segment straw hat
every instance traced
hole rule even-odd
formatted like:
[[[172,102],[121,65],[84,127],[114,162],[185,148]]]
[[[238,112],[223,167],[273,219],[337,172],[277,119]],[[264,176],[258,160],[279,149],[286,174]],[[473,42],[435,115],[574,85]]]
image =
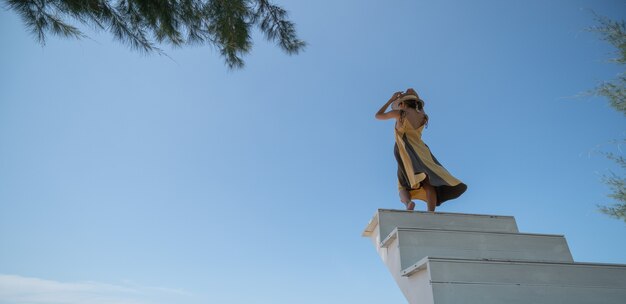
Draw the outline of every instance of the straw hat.
[[[401,102],[409,100],[416,100],[417,103],[420,103],[422,108],[424,107],[424,102],[423,100],[419,98],[419,96],[411,94],[409,94],[404,96],[399,99],[399,102]]]

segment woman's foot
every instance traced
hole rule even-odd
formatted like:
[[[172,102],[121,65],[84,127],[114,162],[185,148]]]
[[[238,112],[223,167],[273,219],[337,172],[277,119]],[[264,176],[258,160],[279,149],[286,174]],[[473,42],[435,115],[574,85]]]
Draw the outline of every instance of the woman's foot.
[[[414,210],[415,206],[415,203],[412,201],[407,202],[409,203],[404,203],[406,207],[406,210],[410,210],[410,211]]]

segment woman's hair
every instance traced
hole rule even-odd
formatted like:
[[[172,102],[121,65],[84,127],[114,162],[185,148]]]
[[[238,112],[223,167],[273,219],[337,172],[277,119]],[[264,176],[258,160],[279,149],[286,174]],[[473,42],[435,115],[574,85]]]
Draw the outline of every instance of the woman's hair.
[[[403,103],[407,105],[410,108],[416,109],[417,107],[417,100],[413,99],[407,99],[409,100],[404,100]],[[421,111],[423,109],[418,109]],[[421,108],[421,104],[420,103],[420,108]]]
[[[423,111],[423,105],[424,105],[423,101],[419,102],[415,99],[410,99],[402,101],[406,106],[410,108],[419,110],[420,112],[424,112],[425,118],[424,125],[425,123],[426,127],[428,126],[428,122],[429,118],[427,114]]]

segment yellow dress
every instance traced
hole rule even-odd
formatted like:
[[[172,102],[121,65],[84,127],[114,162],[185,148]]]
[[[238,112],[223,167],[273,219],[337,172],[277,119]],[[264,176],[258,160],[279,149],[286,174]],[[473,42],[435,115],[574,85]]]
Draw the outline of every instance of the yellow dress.
[[[400,127],[395,127],[395,141],[394,152],[398,165],[398,186],[400,190],[405,189],[409,191],[412,199],[417,199],[426,201],[426,192],[420,185],[426,178],[436,190],[437,194],[437,206],[446,201],[458,197],[466,191],[467,186],[448,172],[434,156],[427,145],[421,140],[424,124],[418,128],[414,128],[407,119],[403,119]]]

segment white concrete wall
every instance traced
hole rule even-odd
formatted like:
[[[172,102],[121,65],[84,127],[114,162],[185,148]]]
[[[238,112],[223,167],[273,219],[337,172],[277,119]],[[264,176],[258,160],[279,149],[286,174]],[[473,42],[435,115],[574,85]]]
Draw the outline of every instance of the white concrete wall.
[[[564,236],[554,235],[528,234],[473,231],[459,231],[405,228],[397,228],[395,232],[399,240],[398,244],[400,251],[402,269],[409,267],[425,257],[430,256],[458,258],[489,259],[501,259],[566,262],[574,262]]]
[[[417,211],[407,211],[397,210],[379,209],[374,216],[370,223],[372,227],[368,227],[364,233],[365,237],[368,230],[373,229],[374,226],[378,226],[380,238],[385,239],[396,227],[409,228],[440,229],[453,230],[482,231],[505,232],[519,232],[514,218],[510,216],[482,215],[476,214],[444,213],[437,213]]]
[[[430,276],[429,269],[424,268],[410,276],[403,276],[401,270],[401,264],[400,253],[397,239],[392,239],[386,249],[386,253],[385,264],[402,292],[409,303],[430,304],[434,304],[434,302],[430,280]]]
[[[590,303],[626,304],[626,265],[615,265],[574,262],[564,238],[558,235],[519,234],[513,217],[463,214],[399,211],[380,209],[365,229],[363,235],[369,237],[383,261],[410,304],[549,304],[559,303],[576,304]]]
[[[516,262],[464,260],[429,258],[427,266],[430,270],[432,291],[436,304],[456,304],[463,303],[498,304],[502,303],[513,304],[552,304],[556,303],[579,304],[626,304],[626,265],[614,265],[583,263]]]

